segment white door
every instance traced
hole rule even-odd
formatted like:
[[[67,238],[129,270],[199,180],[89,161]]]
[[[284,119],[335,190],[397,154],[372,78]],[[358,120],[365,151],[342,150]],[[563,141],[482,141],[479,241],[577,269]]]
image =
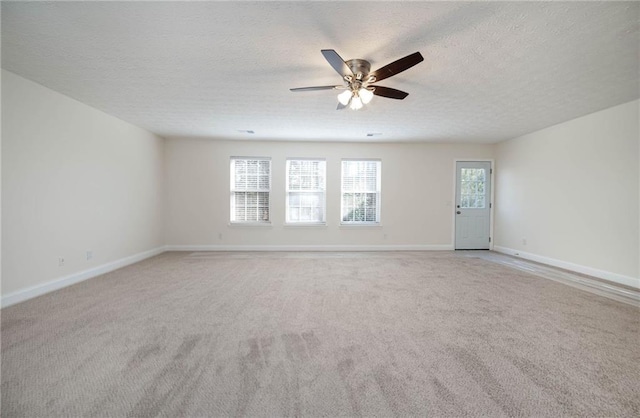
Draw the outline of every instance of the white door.
[[[490,230],[491,162],[468,162],[464,161],[456,163],[455,245],[455,249],[489,249],[490,241]]]

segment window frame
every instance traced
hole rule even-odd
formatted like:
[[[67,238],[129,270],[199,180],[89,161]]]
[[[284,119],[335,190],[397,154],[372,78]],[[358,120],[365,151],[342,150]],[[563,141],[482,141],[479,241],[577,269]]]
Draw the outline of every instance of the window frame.
[[[326,166],[327,166],[325,158],[310,158],[306,157],[302,158],[294,157],[289,157],[286,159],[285,172],[285,226],[326,226],[327,213],[326,212],[327,189],[326,182],[327,173]],[[318,162],[322,163],[322,173],[321,188],[312,190],[294,190],[290,189],[290,166],[292,161],[307,162]],[[290,198],[293,193],[302,195],[307,194],[322,194],[322,203],[321,207],[322,213],[321,220],[317,221],[296,221],[290,219]]]
[[[341,160],[341,167],[340,186],[341,190],[340,197],[340,226],[381,226],[381,187],[382,165],[382,159],[368,158],[345,158]],[[344,221],[344,195],[347,193],[359,193],[370,194],[375,193],[376,198],[375,217],[375,221]],[[364,189],[352,190],[345,190],[344,186],[345,172],[345,164],[350,162],[376,162],[376,186],[374,191]]]
[[[230,156],[230,197],[230,207],[229,222],[233,225],[271,225],[271,203],[272,181],[272,161],[270,157],[256,157]],[[256,161],[259,169],[260,162],[268,162],[269,173],[268,174],[268,189],[260,188],[260,183],[258,180],[256,189],[235,189],[236,179],[236,173],[235,166],[237,161]],[[245,220],[239,220],[235,219],[236,198],[235,200],[236,193],[267,193],[268,199],[267,212],[268,220],[246,220],[246,212],[245,215]],[[258,194],[256,197],[256,207],[260,209]],[[256,175],[260,176],[260,172]]]

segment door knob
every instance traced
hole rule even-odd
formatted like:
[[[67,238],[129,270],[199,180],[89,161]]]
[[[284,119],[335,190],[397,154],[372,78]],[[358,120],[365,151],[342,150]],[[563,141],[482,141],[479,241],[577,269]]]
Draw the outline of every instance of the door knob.
[[[461,211],[458,211],[455,213],[460,214],[461,214]]]

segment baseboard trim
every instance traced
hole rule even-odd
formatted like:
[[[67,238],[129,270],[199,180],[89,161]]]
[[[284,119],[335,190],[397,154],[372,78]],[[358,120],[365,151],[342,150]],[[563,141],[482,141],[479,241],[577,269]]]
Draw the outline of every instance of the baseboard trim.
[[[615,273],[576,264],[569,262],[526,252],[505,247],[494,245],[494,251],[505,254],[518,257],[525,259],[560,268],[587,275],[632,287],[640,289],[640,278],[636,278]]]
[[[442,245],[168,245],[165,247],[167,251],[289,251],[293,252],[298,251],[316,251],[320,252],[329,251],[450,251],[454,249],[452,244],[444,244]]]
[[[53,280],[45,283],[30,287],[2,296],[0,303],[1,307],[4,308],[45,294],[98,276],[157,255],[165,252],[165,247],[159,247],[154,249],[142,252],[126,257],[86,270]]]

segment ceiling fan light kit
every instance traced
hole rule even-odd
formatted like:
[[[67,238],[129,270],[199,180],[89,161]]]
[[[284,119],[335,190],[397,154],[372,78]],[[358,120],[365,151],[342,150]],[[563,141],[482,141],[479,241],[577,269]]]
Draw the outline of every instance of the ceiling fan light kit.
[[[379,81],[397,74],[410,68],[424,60],[419,51],[391,63],[373,72],[370,72],[370,63],[362,59],[352,59],[345,62],[335,50],[328,49],[321,51],[326,60],[343,77],[344,85],[293,88],[289,90],[296,92],[301,91],[332,90],[346,90],[338,95],[338,110],[348,107],[353,110],[358,110],[371,101],[374,95],[401,100],[408,96],[408,93],[398,90],[373,84]]]

